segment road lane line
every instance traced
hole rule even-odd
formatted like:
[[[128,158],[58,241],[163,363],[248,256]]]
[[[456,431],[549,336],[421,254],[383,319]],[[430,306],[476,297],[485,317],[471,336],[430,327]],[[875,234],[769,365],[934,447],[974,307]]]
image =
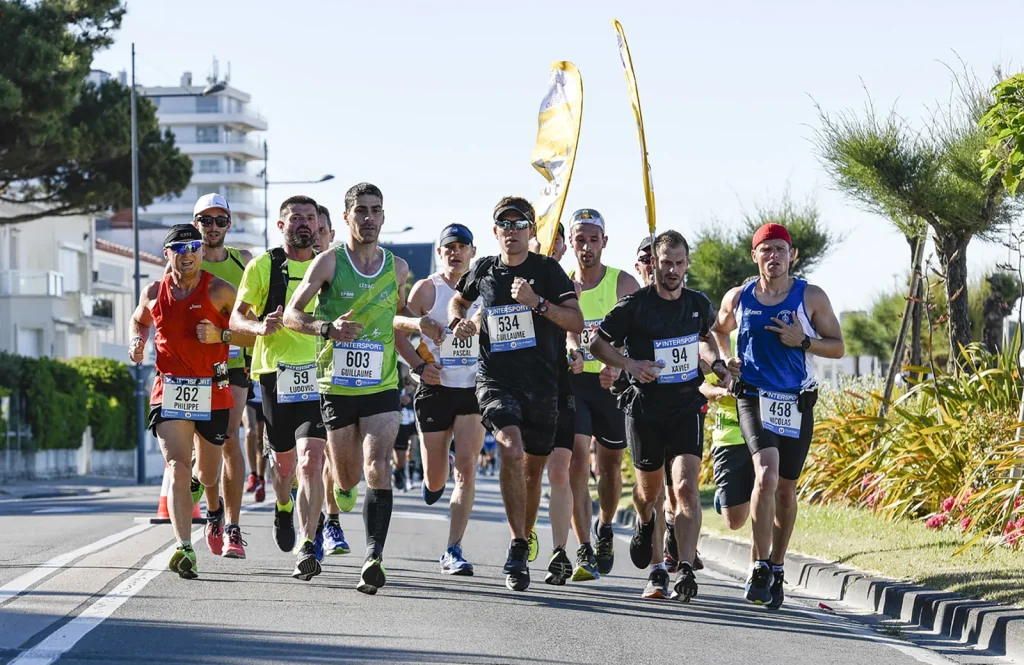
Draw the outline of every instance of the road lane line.
[[[32,514],[61,514],[85,512],[90,512],[99,510],[99,507],[73,506],[63,506],[61,507],[54,507],[41,509],[32,511]]]
[[[55,557],[25,574],[20,576],[0,587],[0,603],[22,594],[30,587],[57,572],[75,560],[103,549],[145,531],[154,525],[135,525],[134,526],[72,551]]]

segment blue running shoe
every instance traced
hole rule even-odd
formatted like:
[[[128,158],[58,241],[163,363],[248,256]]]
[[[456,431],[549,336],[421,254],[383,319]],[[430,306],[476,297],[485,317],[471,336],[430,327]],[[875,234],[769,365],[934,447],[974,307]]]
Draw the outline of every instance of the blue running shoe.
[[[745,599],[753,604],[764,605],[772,602],[771,585],[773,580],[773,576],[771,568],[769,564],[763,561],[757,561],[752,568],[751,574],[745,586]]]
[[[325,520],[323,513],[321,511],[318,524],[313,542],[314,552],[317,561],[320,562],[323,560],[325,551],[324,546],[325,538],[324,536]]]
[[[717,514],[722,515],[722,502],[721,490],[716,490],[714,496],[714,508]]]
[[[460,545],[451,545],[440,559],[442,573],[450,575],[467,576],[472,576],[474,572],[472,564],[467,561],[463,556]]]
[[[344,533],[338,522],[330,521],[326,523],[324,530],[324,549],[328,555],[336,555],[347,554],[351,551],[349,545],[346,540]]]

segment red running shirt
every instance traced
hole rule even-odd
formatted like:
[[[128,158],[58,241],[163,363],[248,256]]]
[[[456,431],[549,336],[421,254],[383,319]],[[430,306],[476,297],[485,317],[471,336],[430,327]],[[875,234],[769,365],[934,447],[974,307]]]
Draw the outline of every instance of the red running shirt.
[[[205,319],[222,329],[228,329],[228,316],[221,313],[213,304],[209,295],[209,288],[213,275],[203,270],[197,287],[185,300],[176,300],[172,294],[172,274],[165,275],[160,283],[158,297],[152,308],[155,329],[156,369],[158,373],[152,389],[151,404],[161,404],[163,395],[163,375],[187,378],[215,377],[214,364],[228,361],[229,344],[204,344],[197,338],[197,326]],[[230,386],[220,387],[215,383],[212,390],[211,410],[231,409],[234,404]]]

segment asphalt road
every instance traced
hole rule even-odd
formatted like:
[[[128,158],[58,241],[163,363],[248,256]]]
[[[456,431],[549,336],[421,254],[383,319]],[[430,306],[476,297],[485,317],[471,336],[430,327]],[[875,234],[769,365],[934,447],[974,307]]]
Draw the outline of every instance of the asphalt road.
[[[69,663],[366,663],[711,663],[751,665],[769,663],[887,664],[1007,662],[1000,659],[938,653],[880,633],[869,621],[819,610],[817,600],[792,594],[783,609],[775,612],[744,603],[738,575],[713,564],[698,575],[701,595],[690,604],[640,599],[647,575],[630,564],[625,531],[617,538],[617,561],[613,573],[596,582],[554,587],[542,583],[550,539],[546,521],[539,526],[542,556],[532,565],[533,584],[524,594],[506,590],[501,572],[509,537],[495,480],[482,478],[464,550],[477,569],[472,579],[441,576],[438,561],[447,535],[447,505],[425,506],[417,492],[398,494],[385,555],[389,583],[373,598],[355,591],[364,541],[360,506],[341,520],[354,554],[327,558],[324,573],[307,584],[290,578],[294,558],[278,551],[271,538],[272,497],[259,507],[248,503],[242,522],[248,557],[244,562],[213,557],[197,537],[200,580],[185,581],[165,570],[171,544],[170,526],[135,525],[134,518],[154,513],[158,488],[118,488],[97,496],[39,500],[0,500],[0,657],[0,662],[24,664]]]

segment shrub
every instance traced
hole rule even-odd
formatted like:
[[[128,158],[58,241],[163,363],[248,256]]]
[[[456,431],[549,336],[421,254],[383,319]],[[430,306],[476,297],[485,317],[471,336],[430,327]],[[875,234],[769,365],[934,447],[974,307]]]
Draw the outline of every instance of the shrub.
[[[67,361],[82,377],[91,394],[88,401],[88,415],[96,450],[121,450],[134,448],[136,444],[135,435],[136,420],[134,396],[135,383],[125,363],[105,358],[77,358]]]

